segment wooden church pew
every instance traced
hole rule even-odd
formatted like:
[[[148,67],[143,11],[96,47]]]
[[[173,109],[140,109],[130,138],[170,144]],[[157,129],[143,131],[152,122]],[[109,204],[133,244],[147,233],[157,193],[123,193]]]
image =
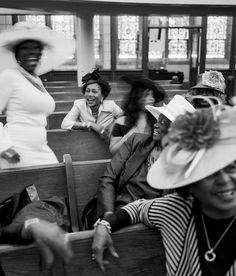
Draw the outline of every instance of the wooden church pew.
[[[68,265],[63,265],[58,259],[52,269],[41,269],[40,258],[40,254],[36,245],[26,246],[0,246],[0,254],[1,264],[6,276],[39,276],[47,276],[51,275],[56,276],[101,276],[105,275],[110,276],[141,276],[145,275],[150,276],[166,276],[164,250],[159,232],[147,228],[143,225],[139,224],[121,230],[112,234],[114,245],[119,255],[119,258],[113,258],[110,254],[106,254],[106,259],[109,261],[109,265],[105,266],[106,270],[105,274],[100,270],[96,262],[92,261],[91,254],[91,250],[93,231],[85,231],[74,233],[68,235],[74,254],[71,261]]]
[[[72,205],[73,213],[76,213],[77,219],[76,217],[77,222],[72,222],[82,228],[81,218],[85,206],[93,197],[96,194],[98,185],[98,180],[105,170],[111,159],[85,161],[77,162],[72,162],[70,155],[65,155],[64,159],[66,163],[38,166],[33,166],[21,168],[2,170],[0,172],[0,202],[12,195],[13,193],[17,193],[23,190],[26,186],[34,184],[38,192],[40,198],[44,198],[50,195],[56,195],[60,197],[70,197],[71,202],[73,201]]]
[[[67,153],[71,155],[73,161],[81,161],[92,160],[107,159],[111,158],[111,154],[109,150],[108,144],[99,137],[99,135],[92,131],[82,130],[75,131],[57,130],[48,130],[47,133],[48,144],[54,152],[60,162],[63,160],[63,154]]]
[[[74,194],[72,190],[72,203],[73,201],[73,195],[76,202],[76,211],[79,223],[79,227],[81,230],[81,217],[84,207],[95,194],[98,186],[98,179],[105,169],[110,160],[75,162],[71,163],[67,156],[67,163],[44,166],[39,166],[8,170],[2,170],[0,173],[0,201],[4,199],[13,193],[20,191],[26,186],[30,184],[34,184],[38,190],[39,196],[43,198],[48,193],[60,196],[66,196],[68,192],[69,182],[74,188]],[[69,239],[71,240],[74,253],[71,263],[65,266],[61,263],[57,261],[52,269],[41,270],[41,266],[39,250],[35,245],[25,246],[10,246],[4,245],[0,246],[0,254],[1,264],[6,276],[51,275],[57,276],[76,275],[84,276],[97,275],[104,275],[99,269],[96,263],[91,260],[91,248],[93,231],[82,231],[69,234]],[[110,256],[108,257],[110,264],[107,268],[106,275],[122,275],[127,276],[138,275],[165,275],[164,254],[163,247],[159,232],[147,228],[142,225],[136,225],[113,234],[114,243],[120,258],[116,260]],[[70,209],[73,211],[73,205]]]

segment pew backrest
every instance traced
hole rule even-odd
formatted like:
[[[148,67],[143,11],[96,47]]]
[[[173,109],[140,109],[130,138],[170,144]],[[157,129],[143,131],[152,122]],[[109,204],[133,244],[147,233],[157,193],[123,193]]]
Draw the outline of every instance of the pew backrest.
[[[116,259],[109,254],[105,255],[110,264],[106,268],[106,273],[101,272],[96,262],[92,261],[91,254],[91,250],[93,231],[85,231],[69,234],[69,239],[71,242],[74,253],[74,255],[69,265],[63,266],[60,262],[56,262],[52,270],[49,269],[41,270],[40,259],[40,254],[38,249],[35,245],[27,246],[0,246],[0,254],[1,264],[6,276],[11,275],[19,275],[23,276],[36,275],[47,276],[51,275],[58,276],[64,276],[68,275],[73,276],[122,276],[141,276],[145,275],[152,276],[162,276],[166,275],[165,266],[165,261],[163,247],[159,231],[152,230],[147,228],[143,225],[139,224],[131,227],[125,228],[117,232],[112,234],[115,247],[120,257]]]
[[[44,198],[50,195],[56,195],[60,197],[69,197],[68,190],[70,183],[73,183],[72,199],[70,203],[74,200],[76,206],[72,207],[76,214],[78,224],[82,230],[82,224],[81,219],[84,208],[89,201],[95,196],[98,186],[98,180],[105,170],[111,159],[105,159],[103,160],[96,160],[67,163],[67,166],[63,163],[53,165],[35,166],[25,168],[1,170],[0,173],[0,202],[7,198],[13,194],[22,191],[26,186],[34,184],[38,192],[40,198]],[[71,175],[69,175],[70,165],[71,167]]]
[[[108,144],[103,140],[99,136],[99,135],[92,131],[82,130],[75,131],[57,130],[48,130],[47,133],[48,143],[51,148],[54,152],[60,162],[63,160],[63,154],[70,154],[73,161],[84,161],[91,160],[110,159],[111,155]]]

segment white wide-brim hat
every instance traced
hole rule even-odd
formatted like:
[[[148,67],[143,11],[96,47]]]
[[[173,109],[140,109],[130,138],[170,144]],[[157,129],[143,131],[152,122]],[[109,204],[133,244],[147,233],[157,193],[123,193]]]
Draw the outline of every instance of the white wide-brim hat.
[[[160,113],[164,115],[166,117],[172,122],[174,121],[176,117],[183,114],[187,112],[193,112],[196,110],[195,109],[183,96],[179,95],[175,95],[170,101],[168,104],[165,104],[161,107],[155,107],[150,105],[146,105],[145,107],[156,119],[159,117]]]
[[[73,58],[75,50],[75,40],[72,38],[67,38],[62,34],[54,31],[48,27],[42,27],[38,25],[27,22],[17,22],[12,28],[0,33],[0,72],[5,69],[15,68],[17,64],[14,53],[14,48],[20,43],[26,40],[33,40],[38,41],[43,44],[43,49],[41,58],[39,63],[35,71],[36,74],[39,75],[46,73],[54,69],[58,68],[58,66],[63,64],[71,58]]]
[[[219,136],[211,146],[202,148],[202,149],[195,151],[190,151],[180,147],[179,143],[171,144],[163,150],[159,158],[150,169],[147,176],[147,180],[150,185],[151,186],[157,189],[176,189],[199,181],[217,172],[236,160],[236,111],[232,107],[228,107],[227,110],[222,113],[222,119],[219,126],[220,132]],[[181,138],[182,139],[188,139],[186,135]],[[199,114],[204,110],[198,110]]]

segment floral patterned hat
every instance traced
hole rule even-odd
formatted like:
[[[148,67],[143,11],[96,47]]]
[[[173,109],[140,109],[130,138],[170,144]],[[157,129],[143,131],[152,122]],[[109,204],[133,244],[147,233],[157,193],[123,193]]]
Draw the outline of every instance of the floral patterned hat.
[[[233,107],[220,105],[205,109],[200,109],[192,113],[188,113],[181,115],[171,124],[167,136],[169,143],[167,147],[162,152],[159,159],[153,165],[150,169],[147,176],[147,180],[152,187],[159,189],[173,189],[185,186],[205,178],[220,170],[236,160],[236,111]],[[212,113],[212,108],[216,109]]]
[[[206,71],[198,76],[197,83],[196,85],[190,88],[190,90],[195,89],[202,88],[206,88],[213,89],[221,93],[225,93],[225,80],[221,72],[215,71],[213,71],[209,70],[211,71]]]

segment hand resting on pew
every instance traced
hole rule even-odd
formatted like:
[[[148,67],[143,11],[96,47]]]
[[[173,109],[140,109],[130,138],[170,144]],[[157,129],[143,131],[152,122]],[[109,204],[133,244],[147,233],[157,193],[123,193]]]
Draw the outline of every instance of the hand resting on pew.
[[[9,163],[15,164],[19,162],[20,160],[20,156],[12,147],[10,148],[9,148],[1,153],[0,156],[0,157],[4,159]]]
[[[24,226],[21,233],[22,237],[27,239],[32,238],[37,244],[41,253],[43,260],[43,264],[50,268],[56,257],[57,257],[63,260],[65,264],[68,264],[73,254],[69,240],[67,235],[59,226],[54,223],[51,223],[40,219],[34,218],[25,221]]]
[[[96,230],[96,235],[94,235],[94,237],[92,245],[92,250],[93,254],[92,255],[92,260],[96,261],[103,272],[105,272],[105,267],[103,266],[110,263],[108,261],[103,259],[104,251],[108,249],[112,256],[119,258],[119,256],[114,247],[112,238],[111,237],[108,229],[107,226],[102,224],[103,223],[98,223],[95,228]]]

